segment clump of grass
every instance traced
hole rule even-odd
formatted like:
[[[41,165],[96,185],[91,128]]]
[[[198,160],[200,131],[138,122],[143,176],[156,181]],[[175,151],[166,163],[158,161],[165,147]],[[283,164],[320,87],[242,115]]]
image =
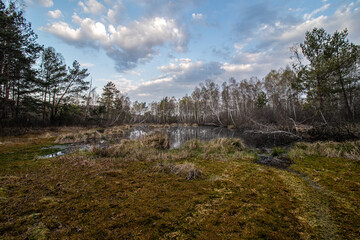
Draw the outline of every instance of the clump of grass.
[[[246,149],[245,145],[241,139],[221,138],[217,138],[205,143],[203,146],[203,150],[204,149],[206,154],[219,153],[217,154],[226,153],[234,153],[237,151],[242,151]]]
[[[273,157],[278,156],[280,156],[286,153],[286,149],[281,147],[275,147],[271,149],[271,154]]]
[[[320,156],[334,158],[343,157],[356,160],[360,160],[360,141],[335,142],[328,142],[304,143],[305,142],[296,143],[289,153],[290,158],[303,158],[306,156]]]
[[[141,139],[141,141],[144,145],[152,147],[160,150],[169,149],[170,145],[168,136],[164,133],[160,132],[155,132],[145,136]]]
[[[105,129],[104,132],[105,135],[109,135],[122,136],[127,128],[127,124],[126,126],[116,126],[109,128]]]
[[[202,142],[197,139],[192,139],[188,141],[183,145],[183,147],[184,149],[189,150],[193,150],[198,149],[200,148],[202,144],[200,143]]]
[[[100,140],[102,136],[101,133],[96,130],[88,130],[84,131],[80,131],[75,133],[69,133],[60,135],[55,141],[55,143],[65,144],[68,143],[76,143],[85,142],[96,141]]]
[[[155,170],[160,172],[164,172],[177,175],[185,178],[189,180],[197,179],[202,177],[202,171],[196,167],[194,163],[185,162],[180,164],[168,163],[163,164],[163,163],[158,164],[155,168]]]
[[[45,240],[49,239],[50,235],[50,230],[42,223],[40,223],[36,225],[29,229],[29,234],[27,238],[25,239],[34,240]]]

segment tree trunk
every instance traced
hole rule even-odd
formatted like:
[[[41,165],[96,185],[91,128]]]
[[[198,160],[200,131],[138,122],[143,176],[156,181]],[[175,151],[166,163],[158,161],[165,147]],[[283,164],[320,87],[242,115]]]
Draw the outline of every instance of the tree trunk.
[[[347,94],[344,86],[344,82],[342,77],[341,74],[340,69],[338,69],[339,79],[344,100],[348,113],[352,120],[354,120],[354,115],[352,111],[351,110],[348,100]]]

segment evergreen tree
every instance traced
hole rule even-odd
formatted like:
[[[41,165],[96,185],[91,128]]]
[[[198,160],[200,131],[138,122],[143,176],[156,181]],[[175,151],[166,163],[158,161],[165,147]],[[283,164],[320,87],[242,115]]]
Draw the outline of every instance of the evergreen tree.
[[[42,48],[36,41],[37,36],[31,28],[31,24],[26,22],[22,12],[16,9],[15,3],[11,2],[7,8],[3,2],[4,1],[0,1],[0,87],[1,119],[14,118],[18,116],[20,111],[25,104],[29,102],[29,98],[33,98],[33,94],[36,90],[36,71],[32,68]]]

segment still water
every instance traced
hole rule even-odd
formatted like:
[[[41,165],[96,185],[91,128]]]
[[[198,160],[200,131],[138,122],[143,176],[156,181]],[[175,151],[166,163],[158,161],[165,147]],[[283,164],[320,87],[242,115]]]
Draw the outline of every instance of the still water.
[[[83,151],[89,151],[93,145],[100,147],[106,147],[112,144],[120,143],[122,139],[126,139],[137,140],[150,133],[157,131],[163,132],[168,135],[170,146],[170,148],[179,148],[186,142],[192,139],[197,139],[201,141],[207,141],[218,138],[237,138],[242,139],[247,146],[251,148],[269,148],[277,146],[287,146],[299,139],[297,139],[287,135],[271,134],[259,134],[251,132],[242,131],[235,129],[230,129],[210,126],[188,127],[179,126],[164,128],[153,128],[146,125],[142,126],[138,126],[130,129],[121,136],[115,135],[106,136],[106,138],[98,142],[84,143],[77,143],[61,145],[56,145],[49,148],[54,148],[54,152],[55,153],[39,157],[44,158],[50,158],[59,156],[73,152],[78,150]]]
[[[186,142],[192,139],[197,139],[203,141],[207,141],[218,138],[239,138],[243,140],[247,146],[255,148],[265,148],[279,146],[284,146],[288,145],[297,140],[290,136],[281,134],[263,134],[250,132],[246,132],[235,129],[229,129],[225,128],[208,126],[190,127],[174,127],[154,129],[150,129],[146,126],[139,126],[130,130],[124,137],[125,138],[134,140],[139,139],[149,133],[155,131],[160,131],[165,133],[168,135],[170,143],[170,148],[179,148]]]

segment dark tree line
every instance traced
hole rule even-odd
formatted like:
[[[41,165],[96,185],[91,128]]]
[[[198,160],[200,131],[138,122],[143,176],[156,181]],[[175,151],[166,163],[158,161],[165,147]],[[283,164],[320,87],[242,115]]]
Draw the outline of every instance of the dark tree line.
[[[103,87],[102,95],[98,96],[95,89],[87,79],[89,73],[75,60],[71,66],[66,66],[63,56],[53,48],[41,46],[37,42],[37,36],[31,28],[31,24],[26,22],[22,12],[12,2],[7,6],[0,0],[0,127],[15,126],[94,124],[109,125],[128,123],[192,123],[225,126],[231,125],[238,128],[256,128],[260,126],[276,126],[289,129],[300,124],[317,125],[340,124],[360,121],[360,67],[359,46],[349,42],[347,29],[332,35],[321,29],[316,28],[306,33],[304,42],[292,49],[295,61],[293,66],[271,71],[262,79],[256,77],[240,80],[232,78],[220,85],[208,79],[195,88],[192,93],[181,98],[165,97],[161,101],[148,104],[136,101],[132,104],[126,94],[120,92],[112,81]]]
[[[71,67],[66,66],[64,58],[51,47],[45,48],[37,43],[37,36],[31,28],[31,24],[26,22],[21,10],[17,10],[15,3],[11,2],[8,7],[0,0],[0,107],[0,114],[1,124],[6,126],[19,125],[52,124],[61,122],[71,109],[75,98],[78,98],[84,91],[88,89],[88,82],[84,80],[89,74],[86,69],[82,69],[77,61],[74,61]]]

